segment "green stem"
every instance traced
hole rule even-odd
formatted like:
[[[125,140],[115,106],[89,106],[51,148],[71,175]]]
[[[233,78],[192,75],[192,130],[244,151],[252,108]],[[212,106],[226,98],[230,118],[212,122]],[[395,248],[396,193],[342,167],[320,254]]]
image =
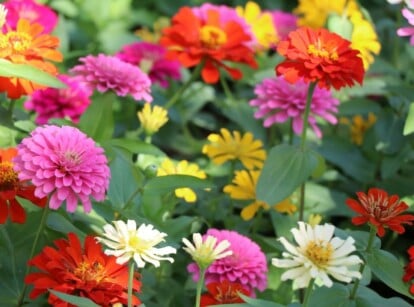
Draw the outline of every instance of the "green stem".
[[[29,256],[29,260],[33,258],[35,253],[36,249],[40,236],[40,235],[43,231],[46,223],[47,217],[49,211],[49,207],[46,205],[43,211],[38,229],[35,236]],[[17,306],[22,306],[27,288],[27,284],[25,282],[21,293],[19,297]],[[24,276],[26,277],[30,272],[32,267],[29,265],[27,265],[26,271]]]
[[[370,231],[369,237],[366,249],[365,250],[366,253],[370,253],[376,234],[376,227],[371,226]],[[349,298],[352,300],[355,298],[359,285],[361,279],[356,279]],[[360,265],[359,271],[362,276],[365,266],[365,262]]]
[[[303,221],[304,217],[304,212],[305,204],[304,198],[305,200],[305,183],[302,183],[300,187],[300,191],[299,208],[300,208],[299,213],[299,221]]]
[[[293,119],[290,119],[289,126],[289,137],[288,142],[289,140],[289,145],[293,145],[294,134],[293,127]]]
[[[197,284],[196,293],[196,300],[195,307],[200,307],[201,297],[201,293],[203,286],[205,277],[206,269],[201,269],[200,267],[200,277]]]
[[[302,307],[307,307],[309,302],[310,295],[313,289],[313,284],[314,286],[315,279],[311,279],[305,293],[304,299],[302,305]]]
[[[133,292],[133,288],[134,272],[135,266],[134,268],[135,263],[132,259],[130,262],[129,274],[128,281],[128,307],[132,307],[133,305],[132,296]]]
[[[227,82],[224,76],[223,76],[221,77],[220,78],[220,82],[221,84],[228,101],[233,102],[235,101],[233,94],[232,94]]]

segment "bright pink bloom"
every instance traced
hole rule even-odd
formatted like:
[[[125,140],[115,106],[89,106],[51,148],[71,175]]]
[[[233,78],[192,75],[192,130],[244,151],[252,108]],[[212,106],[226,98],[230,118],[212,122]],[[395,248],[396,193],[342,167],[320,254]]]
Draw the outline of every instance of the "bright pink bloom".
[[[210,265],[206,271],[205,280],[206,283],[230,281],[232,283],[239,283],[249,291],[256,289],[263,291],[267,286],[267,266],[265,254],[263,253],[258,245],[247,237],[235,231],[213,229],[209,229],[204,236],[210,235],[216,237],[218,243],[224,240],[228,240],[230,244],[229,250],[232,250],[233,254],[229,256],[216,260]],[[197,281],[199,277],[199,269],[196,263],[190,263],[187,268],[189,272],[193,275],[193,279]]]
[[[175,60],[170,60],[166,59],[166,49],[162,46],[158,44],[146,42],[136,42],[131,44],[123,46],[122,50],[115,55],[115,56],[128,63],[135,65],[148,72],[149,77],[153,83],[157,82],[164,88],[168,87],[168,78],[178,80],[181,78],[180,71],[180,63]]]
[[[140,68],[129,63],[127,63],[116,57],[102,54],[98,54],[97,56],[89,55],[78,60],[83,63],[73,67],[70,71],[75,74],[93,90],[95,89],[99,92],[113,91],[119,96],[131,95],[136,100],[143,100],[147,102],[152,102],[152,96],[150,95],[151,89],[151,82],[148,76],[142,72]]]
[[[7,9],[8,11],[6,19],[6,25],[15,30],[19,19],[25,19],[32,23],[38,23],[43,26],[43,34],[48,34],[52,32],[56,26],[58,21],[58,16],[52,9],[45,5],[39,3],[33,0],[6,0],[3,4]]]
[[[400,28],[397,30],[397,34],[400,36],[411,36],[410,39],[410,44],[414,46],[414,27],[402,27],[404,28]],[[408,23],[412,26],[414,26],[414,13],[407,8],[403,8],[405,9],[402,9],[402,15],[407,19]]]
[[[255,114],[255,118],[265,118],[263,125],[269,127],[276,123],[282,123],[292,119],[292,126],[293,130],[297,135],[301,134],[303,126],[303,114],[305,110],[307,93],[309,85],[302,80],[292,84],[285,80],[283,76],[264,79],[262,83],[257,85],[254,92],[258,97],[250,101],[250,105],[258,108]],[[308,122],[319,139],[323,134],[316,123],[316,117],[320,117],[332,124],[337,124],[337,119],[334,114],[338,112],[339,100],[335,99],[329,90],[316,87],[313,95]]]
[[[57,77],[68,86],[62,89],[52,88],[47,88],[42,90],[38,90],[33,93],[23,105],[26,109],[35,111],[37,113],[36,122],[38,124],[46,124],[50,118],[62,118],[69,117],[73,122],[78,123],[80,117],[90,104],[91,91],[81,82],[77,78],[65,75],[61,75]]]
[[[290,32],[296,30],[298,26],[297,22],[298,18],[298,17],[290,13],[279,10],[275,10],[273,11],[269,11],[269,12],[272,16],[274,26],[278,35],[279,40],[285,40]]]
[[[66,200],[66,210],[71,213],[76,210],[78,199],[82,202],[85,212],[89,212],[91,208],[90,196],[99,201],[104,201],[105,193],[109,185],[110,171],[102,148],[96,146],[95,142],[75,127],[46,125],[37,128],[18,145],[18,155],[13,161],[20,180],[31,180],[35,188],[35,196],[42,198],[50,195],[49,207],[57,210]]]

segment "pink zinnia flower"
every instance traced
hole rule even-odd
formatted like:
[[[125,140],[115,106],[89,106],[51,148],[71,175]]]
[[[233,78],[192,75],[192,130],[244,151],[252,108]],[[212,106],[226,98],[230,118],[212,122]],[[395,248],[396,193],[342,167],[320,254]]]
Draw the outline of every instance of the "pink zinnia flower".
[[[32,131],[31,136],[24,138],[18,146],[18,154],[13,161],[14,167],[18,174],[20,180],[31,180],[35,188],[35,196],[41,198],[50,195],[49,208],[58,209],[65,200],[66,202],[66,210],[73,213],[76,209],[78,200],[82,202],[85,212],[89,212],[91,208],[90,196],[99,201],[103,201],[109,184],[110,171],[102,148],[96,146],[95,142],[75,127],[45,125]]]
[[[112,90],[119,96],[131,95],[136,100],[143,100],[147,102],[152,102],[152,96],[150,95],[151,89],[151,82],[148,76],[142,72],[140,68],[129,63],[127,63],[116,57],[102,54],[98,54],[97,56],[88,55],[79,59],[83,63],[72,68],[70,71],[75,74],[93,90],[95,89],[102,93]]]
[[[45,5],[38,3],[33,0],[6,0],[3,4],[7,9],[8,11],[5,25],[9,27],[14,30],[16,28],[18,20],[22,18],[27,20],[31,23],[38,23],[43,26],[43,34],[48,34],[52,32],[56,26],[58,21],[58,16],[52,9]]]
[[[205,236],[211,235],[217,238],[217,244],[224,240],[228,240],[230,244],[229,250],[233,251],[232,255],[216,260],[210,265],[206,271],[205,280],[206,284],[214,282],[223,282],[226,280],[235,283],[239,283],[249,291],[256,289],[263,291],[267,286],[267,268],[266,257],[258,245],[247,237],[242,235],[235,231],[213,229],[209,229]],[[189,272],[193,275],[193,279],[197,281],[199,277],[199,269],[196,263],[190,263],[187,268]]]
[[[276,29],[276,31],[278,35],[279,40],[285,40],[290,32],[296,30],[298,26],[297,23],[298,17],[290,13],[279,10],[273,10],[275,11],[270,11],[268,12],[272,15],[273,21],[273,23]]]
[[[303,126],[303,114],[305,110],[306,102],[306,98],[308,90],[308,84],[301,80],[293,84],[285,80],[283,76],[264,79],[262,83],[257,85],[254,91],[257,96],[257,98],[250,101],[250,105],[258,108],[255,114],[255,118],[265,118],[263,125],[269,127],[276,123],[281,123],[285,122],[291,118],[293,130],[297,136],[301,134]],[[329,90],[316,87],[313,95],[308,122],[318,138],[322,137],[322,133],[316,123],[316,116],[320,117],[332,124],[337,124],[337,119],[333,114],[338,112],[339,100],[334,98]]]
[[[414,46],[414,27],[402,27],[404,28],[400,28],[397,30],[397,34],[400,36],[411,36],[410,39],[410,44]],[[414,26],[414,13],[408,9],[407,8],[403,8],[405,9],[402,9],[402,15],[407,19],[408,23],[412,26]]]
[[[135,65],[148,72],[149,77],[153,83],[157,82],[164,88],[168,87],[168,79],[171,78],[177,80],[181,79],[180,70],[180,63],[175,60],[170,60],[166,59],[166,49],[162,46],[158,44],[146,42],[136,42],[125,46],[124,46],[121,51],[116,54],[117,57],[126,62]]]
[[[90,97],[91,91],[81,82],[77,78],[65,75],[61,75],[57,77],[68,86],[62,89],[52,88],[47,88],[42,90],[38,90],[32,93],[32,94],[24,104],[25,109],[36,111],[37,115],[35,122],[38,124],[46,124],[50,118],[62,118],[69,117],[73,122],[78,123],[80,117],[90,104],[91,102]]]

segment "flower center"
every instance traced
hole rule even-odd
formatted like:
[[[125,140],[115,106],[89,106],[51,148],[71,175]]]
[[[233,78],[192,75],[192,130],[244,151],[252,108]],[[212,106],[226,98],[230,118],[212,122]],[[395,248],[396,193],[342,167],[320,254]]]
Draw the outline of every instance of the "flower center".
[[[148,250],[151,246],[151,244],[150,243],[146,241],[141,239],[135,235],[130,235],[129,242],[128,240],[128,245],[135,251],[139,253],[142,253]]]
[[[23,52],[27,50],[28,50],[31,45],[32,41],[32,37],[28,34],[23,32],[11,31],[6,34],[8,40],[12,47],[14,51],[19,52]]]
[[[14,171],[12,163],[8,162],[0,162],[0,191],[10,190],[15,188],[15,187],[18,182],[18,176],[16,172]]]
[[[312,55],[316,57],[322,58],[326,60],[330,59],[335,61],[338,60],[338,55],[336,51],[329,51],[318,43],[316,47],[314,44],[310,44],[308,47],[308,51],[307,49],[308,54]]]
[[[215,297],[216,300],[221,303],[227,303],[238,302],[239,298],[238,291],[239,290],[241,289],[236,289],[229,285],[228,288],[224,289],[220,288],[222,287],[217,287],[217,294]]]
[[[202,43],[205,47],[213,49],[221,46],[227,42],[227,36],[225,32],[217,27],[208,25],[204,25],[200,30],[200,38]]]
[[[103,281],[106,277],[106,273],[105,268],[101,263],[97,262],[90,263],[86,261],[82,261],[74,271],[74,274],[80,279],[86,282],[93,281],[97,283],[99,283]]]
[[[308,259],[312,261],[312,263],[318,267],[318,268],[322,268],[326,266],[330,260],[333,252],[334,250],[332,246],[329,242],[321,241],[310,241],[307,246],[306,249],[305,253]]]

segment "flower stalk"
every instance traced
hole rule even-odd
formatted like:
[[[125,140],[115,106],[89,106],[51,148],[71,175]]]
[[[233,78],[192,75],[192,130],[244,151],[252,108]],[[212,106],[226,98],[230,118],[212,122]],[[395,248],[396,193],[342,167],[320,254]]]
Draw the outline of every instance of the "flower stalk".
[[[130,261],[129,267],[130,266],[129,270],[128,283],[128,307],[132,307],[133,305],[132,301],[133,287],[134,271],[135,267],[135,263],[134,261]]]
[[[200,277],[197,283],[196,292],[196,300],[195,307],[200,307],[201,297],[201,293],[204,283],[205,276],[206,270],[206,268],[202,268],[200,265]]]
[[[303,307],[307,307],[309,302],[310,295],[313,289],[313,284],[314,286],[315,279],[311,279],[307,288],[305,292],[305,293],[302,305]]]

